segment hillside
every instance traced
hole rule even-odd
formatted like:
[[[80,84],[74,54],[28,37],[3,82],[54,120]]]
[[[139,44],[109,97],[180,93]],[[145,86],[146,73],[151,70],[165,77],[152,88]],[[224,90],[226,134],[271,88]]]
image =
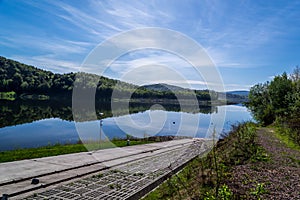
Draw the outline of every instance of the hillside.
[[[234,91],[232,92],[226,92],[226,98],[228,102],[237,103],[241,103],[248,102],[248,94],[246,94],[250,92],[244,91]]]
[[[159,84],[145,85],[141,87],[148,89],[148,90],[161,91],[165,92],[168,91],[190,91],[190,89],[188,89],[172,85],[161,83]]]
[[[104,77],[93,74],[80,73],[73,73],[59,74],[44,70],[18,62],[13,60],[0,57],[0,92],[15,92],[17,96],[22,98],[31,97],[35,95],[46,95],[54,98],[58,96],[63,97],[71,97],[75,79],[76,79],[76,85],[80,85],[85,89],[89,89],[97,87],[97,92],[96,94],[97,98],[111,98],[112,90],[117,90],[121,97],[129,93],[135,93],[132,95],[136,98],[176,98],[173,94],[169,92],[152,91],[135,85]],[[115,88],[116,84],[118,84],[118,88]]]
[[[226,93],[228,94],[237,95],[244,96],[248,96],[249,95],[249,91],[242,90],[240,91],[230,91]]]
[[[172,91],[176,93],[196,93],[197,97],[203,100],[211,98],[210,97],[210,95],[220,98],[225,98],[225,95],[228,103],[234,103],[232,104],[239,103],[243,103],[248,101],[248,97],[249,91],[232,91],[224,93],[220,92],[211,92],[209,96],[209,90],[193,90],[176,86],[161,83],[161,84],[144,85],[143,88],[154,91],[166,92],[170,92]]]
[[[44,95],[48,97],[54,98],[58,96],[63,97],[71,97],[74,83],[76,77],[76,85],[82,85],[82,87],[86,89],[97,88],[96,98],[103,98],[107,99],[111,98],[112,91],[117,91],[120,97],[125,96],[132,93],[132,98],[176,99],[175,95],[172,91],[177,92],[184,98],[189,98],[194,90],[184,89],[175,86],[158,84],[152,87],[139,86],[100,76],[93,74],[81,73],[73,73],[59,74],[44,70],[9,59],[0,56],[0,92],[12,92],[16,93],[17,98],[32,98],[38,96]],[[196,92],[198,100],[210,101],[211,98],[215,99],[219,98],[217,94],[213,92],[210,94],[216,94],[211,97],[208,90],[201,90]],[[119,87],[116,87],[117,83]]]
[[[8,92],[13,91],[19,96],[26,94],[34,94],[54,96],[55,95],[71,95],[72,93],[75,78],[78,73],[73,73],[59,74],[44,70],[31,66],[12,60],[0,57],[0,92]],[[118,81],[111,79],[91,74],[86,74],[82,73],[81,79],[76,80],[79,85],[81,81],[87,87],[93,87],[98,81],[97,88],[101,92],[102,96],[106,96],[110,94],[113,87]],[[122,83],[122,89],[124,90],[133,89],[137,87],[126,83]]]

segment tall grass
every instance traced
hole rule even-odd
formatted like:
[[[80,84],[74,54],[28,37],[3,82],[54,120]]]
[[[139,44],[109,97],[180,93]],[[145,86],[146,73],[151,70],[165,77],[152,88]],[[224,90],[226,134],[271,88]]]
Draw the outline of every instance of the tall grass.
[[[289,119],[281,118],[277,118],[275,123],[277,136],[283,138],[287,145],[288,145],[293,148],[297,148],[297,146],[300,147],[300,119],[296,117],[295,118]]]

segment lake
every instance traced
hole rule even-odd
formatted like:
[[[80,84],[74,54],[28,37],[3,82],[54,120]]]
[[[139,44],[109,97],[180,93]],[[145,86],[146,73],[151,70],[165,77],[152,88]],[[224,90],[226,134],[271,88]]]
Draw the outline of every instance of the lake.
[[[102,125],[100,128],[100,119],[76,122],[73,121],[71,102],[33,101],[1,101],[0,108],[0,151],[12,150],[13,149],[37,147],[56,144],[76,143],[83,140],[83,142],[116,138],[126,138],[126,134],[136,137],[142,137],[170,135],[205,138],[211,136],[212,129],[224,133],[228,132],[233,124],[240,122],[252,120],[250,112],[243,105],[205,106],[200,107],[200,111],[187,110],[181,111],[179,106],[173,105],[163,105],[155,109],[151,104],[130,104],[129,113],[123,110],[118,111],[118,116],[113,116],[110,107],[110,103],[104,102],[97,104],[96,109],[98,113],[103,113],[102,119]],[[224,122],[218,122],[221,121],[224,116]]]

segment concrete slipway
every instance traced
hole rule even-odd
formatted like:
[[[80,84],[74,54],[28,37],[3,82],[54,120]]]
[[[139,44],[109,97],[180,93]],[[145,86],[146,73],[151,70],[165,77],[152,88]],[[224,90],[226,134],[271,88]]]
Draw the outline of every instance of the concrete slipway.
[[[138,199],[144,195],[159,184],[169,176],[179,170],[189,161],[196,156],[201,155],[210,149],[212,142],[208,140],[183,139],[164,142],[100,150],[92,152],[87,152],[19,161],[0,164],[0,197],[11,199],[59,199],[63,200],[72,199]],[[39,179],[39,184],[31,184],[33,178]]]

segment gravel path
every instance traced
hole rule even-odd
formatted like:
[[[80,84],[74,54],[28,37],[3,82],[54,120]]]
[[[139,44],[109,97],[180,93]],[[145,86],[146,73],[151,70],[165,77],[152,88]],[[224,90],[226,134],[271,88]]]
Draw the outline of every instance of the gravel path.
[[[269,128],[260,128],[258,131],[258,142],[266,151],[266,152],[270,157],[270,161],[263,162],[251,163],[237,166],[233,168],[232,177],[228,182],[229,187],[242,198],[253,199],[273,199],[283,200],[284,199],[289,200],[296,199],[300,200],[300,151],[294,150],[289,148],[274,135],[274,131]],[[259,184],[263,184],[262,189],[257,195],[257,189],[255,190]]]

